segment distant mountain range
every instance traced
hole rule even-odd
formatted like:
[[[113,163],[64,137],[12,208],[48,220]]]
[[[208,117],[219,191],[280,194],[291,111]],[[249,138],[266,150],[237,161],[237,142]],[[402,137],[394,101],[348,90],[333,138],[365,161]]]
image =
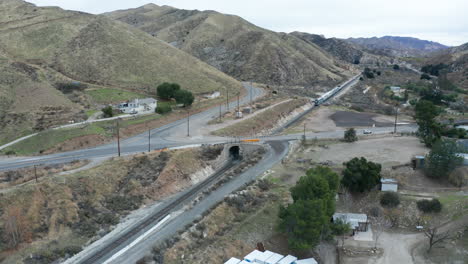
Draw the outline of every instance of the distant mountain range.
[[[349,38],[345,40],[349,42],[360,45],[366,49],[374,52],[378,52],[384,55],[387,55],[399,57],[403,57],[424,56],[432,52],[446,49],[449,47],[442,44],[435,42],[409,37],[387,36],[376,38],[378,37],[367,38]]]

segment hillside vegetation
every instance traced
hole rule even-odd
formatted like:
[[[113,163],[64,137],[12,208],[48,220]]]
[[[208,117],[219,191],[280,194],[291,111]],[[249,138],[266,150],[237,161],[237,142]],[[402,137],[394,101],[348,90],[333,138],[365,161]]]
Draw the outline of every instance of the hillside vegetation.
[[[448,47],[439,43],[410,37],[386,36],[378,38],[376,37],[368,38],[350,38],[346,41],[353,43],[363,46],[367,49],[377,51],[383,54],[391,56],[402,57],[418,57],[426,55],[430,53],[448,48]]]
[[[314,44],[306,42],[290,34],[272,32],[256,26],[236,16],[227,15],[212,11],[198,11],[184,10],[151,4],[138,8],[104,14],[109,17],[126,23],[142,30],[187,52],[228,74],[239,79],[269,84],[310,86],[316,84],[337,83],[345,79],[348,74],[346,70],[348,66],[338,62],[331,56]]]
[[[325,38],[324,36],[300,32],[293,32],[291,34],[308,42],[315,44],[319,46],[330,54],[343,61],[354,64],[375,65],[385,65],[394,63],[395,59],[381,54],[374,54],[362,47],[338,38]]]
[[[0,144],[24,134],[42,129],[71,120],[81,120],[86,117],[82,110],[87,106],[86,94],[73,91],[73,97],[58,90],[59,83],[81,82],[88,88],[98,89],[102,88],[130,90],[134,92],[147,92],[164,81],[177,82],[183,87],[197,94],[226,89],[237,91],[242,88],[239,82],[191,56],[141,31],[119,22],[104,17],[77,12],[67,11],[53,7],[39,7],[20,0],[1,0],[0,8],[0,120],[9,126],[2,126]]]

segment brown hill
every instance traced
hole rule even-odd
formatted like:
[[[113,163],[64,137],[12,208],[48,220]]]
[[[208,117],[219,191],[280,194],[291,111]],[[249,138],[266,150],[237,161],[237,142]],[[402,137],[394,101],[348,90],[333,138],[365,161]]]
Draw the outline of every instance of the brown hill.
[[[424,56],[436,51],[442,50],[448,48],[448,47],[439,43],[410,37],[388,36],[377,38],[378,37],[367,38],[350,38],[345,41],[352,43],[357,44],[362,46],[369,50],[390,56],[401,57],[419,57]]]
[[[380,65],[391,64],[395,63],[395,59],[381,54],[373,54],[367,51],[362,47],[338,38],[325,38],[324,36],[300,32],[293,32],[291,34],[306,41],[317,45],[330,54],[343,61],[354,64],[371,65]]]
[[[13,124],[7,128],[16,136],[56,124],[62,123],[66,120],[83,118],[83,113],[77,118],[76,114],[83,110],[83,103],[78,96],[73,101],[56,89],[59,83],[78,81],[94,88],[117,88],[138,91],[146,91],[165,81],[180,83],[183,88],[199,93],[228,89],[236,91],[242,88],[239,82],[196,58],[141,31],[127,25],[105,17],[78,12],[67,11],[54,7],[41,7],[19,0],[1,0],[0,5],[0,66],[2,70],[0,74],[0,121],[4,124]],[[12,139],[12,136],[5,136],[5,126],[2,125],[0,143]],[[51,121],[37,127],[39,121],[53,114],[57,115]]]
[[[256,26],[236,16],[223,14],[212,11],[204,11],[184,10],[151,4],[135,9],[123,10],[105,14],[106,16],[126,23],[140,29],[189,53],[228,74],[241,80],[249,80],[269,84],[311,86],[315,84],[338,83],[348,76],[347,65],[339,62],[316,45],[302,40],[293,35],[273,32]]]

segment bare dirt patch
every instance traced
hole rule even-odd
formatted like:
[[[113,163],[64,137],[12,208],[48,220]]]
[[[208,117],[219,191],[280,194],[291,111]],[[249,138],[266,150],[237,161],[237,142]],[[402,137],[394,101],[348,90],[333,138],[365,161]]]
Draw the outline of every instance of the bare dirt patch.
[[[374,119],[378,115],[371,113],[355,112],[345,111],[338,111],[329,117],[334,121],[337,126],[342,127],[369,127],[373,126],[380,127],[388,127],[394,124],[390,122],[380,122]]]
[[[415,137],[399,137],[387,136],[387,137],[371,139],[361,140],[354,143],[340,143],[328,145],[326,148],[320,147],[314,147],[308,151],[304,156],[305,156],[319,163],[330,162],[334,164],[341,164],[355,157],[364,157],[371,161],[381,163],[385,167],[390,167],[396,165],[408,163],[414,155],[420,155],[425,153],[428,151],[422,143]]]

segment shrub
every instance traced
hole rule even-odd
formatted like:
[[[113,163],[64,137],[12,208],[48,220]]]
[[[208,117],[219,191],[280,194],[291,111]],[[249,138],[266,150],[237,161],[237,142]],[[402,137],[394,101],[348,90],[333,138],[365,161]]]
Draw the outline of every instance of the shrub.
[[[111,106],[106,106],[108,107],[104,107],[101,111],[102,111],[104,115],[104,119],[105,118],[113,117],[114,116],[113,109]]]
[[[421,80],[425,79],[426,80],[431,80],[431,78],[428,74],[424,73],[423,73],[420,78]]]
[[[179,104],[183,104],[185,108],[185,106],[191,106],[194,101],[194,96],[190,91],[184,90],[178,90],[174,95],[174,97],[177,103]]]
[[[461,168],[456,169],[450,174],[448,179],[450,183],[457,187],[462,187],[468,184],[468,168],[464,167],[459,167]]]
[[[343,185],[348,188],[352,192],[363,192],[368,191],[375,187],[379,183],[381,178],[380,174],[381,170],[381,166],[380,164],[369,161],[362,157],[363,158],[354,158],[349,161],[344,163],[346,168],[343,172],[343,177],[341,181]]]
[[[5,150],[5,155],[16,155],[16,152],[13,150],[7,150],[6,152]]]
[[[438,199],[433,199],[431,200],[422,200],[417,202],[417,205],[418,209],[425,213],[438,213],[441,211],[442,207],[442,205]]]
[[[349,128],[349,129],[345,131],[344,137],[344,141],[349,142],[354,142],[358,140],[355,129],[353,128]]]
[[[399,195],[395,192],[387,192],[383,193],[380,199],[380,203],[383,207],[392,208],[397,207],[400,203]]]
[[[158,105],[155,111],[156,113],[160,114],[164,114],[168,113],[172,111],[172,107],[171,106],[167,104],[162,104],[164,105]]]
[[[395,70],[399,70],[400,69],[399,65],[395,64],[394,66],[393,64],[393,69]]]

